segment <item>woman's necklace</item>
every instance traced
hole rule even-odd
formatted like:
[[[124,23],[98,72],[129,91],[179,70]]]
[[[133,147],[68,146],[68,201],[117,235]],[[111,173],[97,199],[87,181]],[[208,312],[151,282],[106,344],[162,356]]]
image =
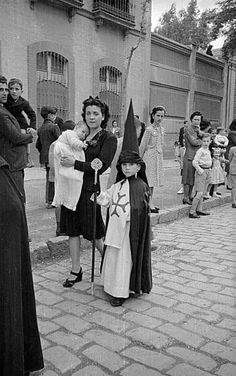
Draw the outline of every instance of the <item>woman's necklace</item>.
[[[153,135],[156,136],[158,135],[158,130],[159,126],[154,124],[153,125]]]
[[[94,134],[91,138],[87,139],[86,138],[88,145],[92,146],[96,146],[100,137],[100,136],[102,132],[102,128],[101,130]]]
[[[87,140],[90,141],[94,139],[95,137],[96,139],[100,137],[102,130],[101,128],[100,130],[95,133],[91,134],[91,133],[88,135]]]

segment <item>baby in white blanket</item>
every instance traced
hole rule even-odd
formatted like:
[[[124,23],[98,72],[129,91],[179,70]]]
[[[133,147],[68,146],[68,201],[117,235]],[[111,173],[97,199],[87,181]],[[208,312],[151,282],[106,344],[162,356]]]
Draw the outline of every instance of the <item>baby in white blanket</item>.
[[[55,144],[54,151],[55,179],[55,194],[53,204],[54,206],[58,206],[63,205],[69,209],[76,210],[76,206],[79,199],[83,182],[83,172],[74,169],[74,166],[70,167],[66,167],[62,166],[60,162],[60,158],[64,155],[73,155],[76,160],[85,161],[85,156],[84,151],[87,146],[85,139],[89,133],[89,129],[87,125],[82,121],[75,126],[74,130],[67,130],[62,133],[59,137]]]

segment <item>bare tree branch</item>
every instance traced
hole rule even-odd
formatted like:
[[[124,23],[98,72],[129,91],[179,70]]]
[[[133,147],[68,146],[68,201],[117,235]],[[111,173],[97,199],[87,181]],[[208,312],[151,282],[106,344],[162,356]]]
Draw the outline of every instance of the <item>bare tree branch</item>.
[[[141,4],[142,15],[140,25],[139,32],[139,36],[137,42],[134,46],[131,47],[128,57],[126,59],[126,67],[122,88],[122,112],[121,116],[122,120],[124,120],[124,115],[126,107],[127,85],[132,59],[135,52],[138,48],[141,43],[141,42],[145,40],[148,28],[150,25],[147,21],[147,15],[149,11],[149,8],[151,4],[151,0],[144,0]],[[123,125],[123,121],[122,122]]]

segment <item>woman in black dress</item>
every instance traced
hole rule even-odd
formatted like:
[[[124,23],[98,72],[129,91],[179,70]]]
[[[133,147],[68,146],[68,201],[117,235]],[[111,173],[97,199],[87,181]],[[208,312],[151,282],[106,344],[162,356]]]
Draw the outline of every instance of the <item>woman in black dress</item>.
[[[61,232],[69,236],[69,248],[72,261],[72,267],[69,278],[63,283],[63,287],[71,287],[76,283],[81,281],[83,272],[80,263],[80,234],[86,239],[92,241],[93,235],[93,203],[90,199],[94,188],[94,171],[91,166],[91,162],[96,158],[100,159],[102,163],[102,167],[98,172],[98,177],[110,166],[116,150],[117,142],[116,136],[109,131],[105,130],[109,116],[109,107],[97,97],[95,98],[90,97],[83,102],[82,115],[83,119],[89,127],[90,132],[87,138],[88,146],[85,152],[85,162],[76,160],[71,156],[63,156],[61,159],[61,164],[66,167],[74,166],[74,168],[84,172],[82,189],[80,198],[75,211],[70,210],[63,206],[61,209]],[[96,228],[96,246],[101,254],[103,250],[103,238],[105,234],[105,228],[101,213],[101,207],[97,205]]]
[[[230,148],[234,146],[236,146],[236,119],[233,119],[233,120],[230,125],[228,131],[228,136],[227,136],[229,141],[226,149],[225,158],[228,159],[229,153]],[[229,169],[229,164],[227,163],[225,167],[225,170],[227,174],[227,189],[231,190],[230,181],[228,185]]]
[[[44,365],[37,322],[35,300],[32,276],[28,238],[28,233],[23,196],[19,190],[9,170],[9,166],[5,160],[0,155],[0,287],[0,376],[25,376],[34,371],[42,369]]]

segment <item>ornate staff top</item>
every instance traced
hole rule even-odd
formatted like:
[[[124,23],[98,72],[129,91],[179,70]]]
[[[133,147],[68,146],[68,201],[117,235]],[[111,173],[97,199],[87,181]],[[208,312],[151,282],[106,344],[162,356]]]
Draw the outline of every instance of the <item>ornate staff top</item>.
[[[99,158],[95,158],[91,163],[91,166],[92,168],[95,172],[95,182],[94,182],[96,185],[97,181],[97,175],[98,169],[99,171],[102,167],[102,163],[100,159]]]

